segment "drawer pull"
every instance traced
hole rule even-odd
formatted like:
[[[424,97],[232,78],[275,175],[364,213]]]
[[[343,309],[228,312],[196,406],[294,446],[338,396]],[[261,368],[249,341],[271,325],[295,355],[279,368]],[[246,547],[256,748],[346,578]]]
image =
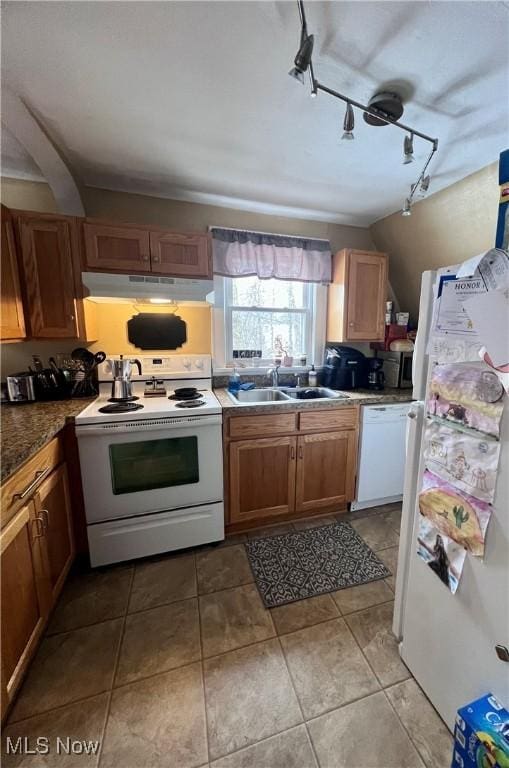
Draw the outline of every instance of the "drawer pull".
[[[35,471],[35,475],[34,480],[21,492],[13,495],[13,500],[22,500],[32,492],[42,481],[49,473],[51,471],[51,467],[48,467],[47,469]]]
[[[38,516],[34,518],[33,523],[35,524],[36,530],[37,531],[35,535],[33,535],[33,540],[43,537],[45,531],[43,518]]]
[[[39,510],[39,511],[42,518],[43,519],[44,529],[46,532],[49,528],[49,513],[47,509],[43,508]]]

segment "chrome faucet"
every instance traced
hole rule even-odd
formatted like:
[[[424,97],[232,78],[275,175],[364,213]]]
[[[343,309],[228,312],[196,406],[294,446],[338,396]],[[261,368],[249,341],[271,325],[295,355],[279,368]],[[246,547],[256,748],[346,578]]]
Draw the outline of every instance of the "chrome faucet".
[[[277,388],[279,385],[279,365],[275,365],[267,370],[267,377],[271,377],[271,386]]]

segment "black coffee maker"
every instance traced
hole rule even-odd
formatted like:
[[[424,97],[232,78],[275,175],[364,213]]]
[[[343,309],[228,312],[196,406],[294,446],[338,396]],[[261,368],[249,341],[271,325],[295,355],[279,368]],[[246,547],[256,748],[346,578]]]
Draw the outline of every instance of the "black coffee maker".
[[[327,387],[338,390],[350,390],[367,386],[367,369],[366,365],[367,361],[363,353],[353,348],[342,345],[334,345],[330,344],[326,346],[325,355],[325,362],[323,372],[323,384]]]
[[[383,360],[375,357],[367,359],[367,388],[373,390],[384,390],[385,378],[383,368]]]

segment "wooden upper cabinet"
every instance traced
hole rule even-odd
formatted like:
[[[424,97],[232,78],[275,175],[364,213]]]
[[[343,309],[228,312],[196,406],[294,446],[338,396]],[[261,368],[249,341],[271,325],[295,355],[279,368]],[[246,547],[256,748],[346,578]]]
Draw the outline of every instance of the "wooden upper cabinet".
[[[182,234],[178,233],[150,231],[150,247],[152,271],[163,274],[194,278],[212,278],[212,271],[209,235],[197,233]]]
[[[0,312],[0,340],[17,340],[25,338],[26,334],[18,267],[12,219],[10,212],[6,207],[1,205],[1,255]]]
[[[383,341],[385,332],[385,305],[387,289],[387,255],[383,253],[345,249],[335,255],[333,261],[333,281],[329,287],[328,300],[327,340],[331,342],[356,341]]]
[[[150,241],[148,229],[137,228],[126,225],[117,225],[85,221],[83,226],[85,253],[84,258],[84,269],[90,271],[117,271],[126,273],[137,272],[150,272]]]
[[[83,268],[87,271],[110,271],[130,274],[150,272],[156,274],[180,277],[199,278],[212,278],[210,238],[207,233],[180,233],[159,228],[138,226],[134,224],[107,222],[87,219],[83,224],[83,235],[84,249]]]
[[[242,440],[229,443],[230,503],[230,524],[280,515],[288,515],[294,511],[295,503],[295,484],[296,438],[290,436]]]
[[[26,670],[43,630],[49,610],[48,598],[44,588],[44,568],[40,544],[43,534],[43,520],[36,515],[34,503],[30,501],[26,506],[22,507],[14,518],[3,530],[0,536],[1,552],[1,639],[2,691],[2,719],[8,705],[12,700]]]
[[[76,302],[80,292],[79,258],[76,220],[72,217],[63,217],[39,214],[22,214],[17,219],[25,286],[27,317],[30,328],[30,335],[35,338],[75,338],[79,336],[78,312]]]
[[[357,434],[354,429],[334,432],[306,435],[298,437],[297,450],[296,511],[305,511],[345,503],[354,499],[357,456]]]

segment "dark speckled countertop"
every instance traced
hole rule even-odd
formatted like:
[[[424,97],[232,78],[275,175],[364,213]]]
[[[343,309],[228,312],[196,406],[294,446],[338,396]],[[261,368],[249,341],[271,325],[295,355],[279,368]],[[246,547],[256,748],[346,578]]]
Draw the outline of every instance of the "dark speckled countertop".
[[[408,402],[412,401],[412,389],[387,388],[382,391],[378,391],[358,389],[343,393],[348,396],[344,398],[278,401],[267,403],[239,403],[232,400],[225,388],[214,389],[214,393],[218,399],[224,412],[236,411],[244,415],[280,411],[290,408],[298,410],[307,410],[344,407],[355,405],[381,405]]]
[[[61,430],[69,420],[73,420],[94,398],[72,399],[48,402],[36,402],[28,404],[16,405],[3,404],[0,411],[1,421],[1,447],[0,456],[1,466],[0,481],[4,481],[12,474],[28,459],[35,454]]]

